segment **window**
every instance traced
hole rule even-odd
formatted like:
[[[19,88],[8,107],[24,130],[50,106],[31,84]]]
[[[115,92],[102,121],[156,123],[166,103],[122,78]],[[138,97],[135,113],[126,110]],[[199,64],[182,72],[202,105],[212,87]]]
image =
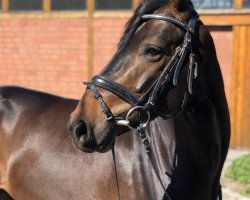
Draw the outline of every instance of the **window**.
[[[107,0],[109,1],[105,0],[96,0],[96,10],[131,10],[132,8],[132,0]]]
[[[250,0],[244,0],[244,4],[243,7],[246,8],[250,8]]]
[[[21,11],[38,10],[42,10],[43,8],[43,0],[9,0],[9,10],[12,11]]]
[[[51,9],[54,10],[82,10],[86,9],[86,0],[51,0]]]
[[[194,5],[196,9],[230,9],[234,7],[234,0],[193,0]]]

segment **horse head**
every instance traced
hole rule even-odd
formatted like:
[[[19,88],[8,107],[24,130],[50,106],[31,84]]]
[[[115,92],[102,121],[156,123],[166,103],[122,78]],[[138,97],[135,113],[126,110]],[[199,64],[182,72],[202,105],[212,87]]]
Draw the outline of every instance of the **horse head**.
[[[113,57],[107,65],[98,76],[93,77],[92,82],[86,83],[87,89],[74,112],[71,115],[69,123],[69,130],[77,147],[83,151],[88,152],[106,152],[114,145],[115,137],[129,130],[129,128],[134,129],[141,126],[146,126],[149,121],[159,116],[176,116],[184,109],[194,92],[195,83],[198,82],[199,76],[197,79],[199,65],[199,74],[202,69],[201,56],[200,41],[199,43],[200,34],[199,30],[201,24],[190,0],[165,0],[153,1],[149,0],[141,3],[137,9],[134,15],[127,24],[124,34]]]

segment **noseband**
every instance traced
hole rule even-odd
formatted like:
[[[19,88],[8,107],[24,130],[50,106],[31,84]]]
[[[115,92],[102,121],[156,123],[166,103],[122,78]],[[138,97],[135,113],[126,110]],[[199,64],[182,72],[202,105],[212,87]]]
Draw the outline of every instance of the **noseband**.
[[[198,20],[199,20],[198,14],[194,11],[191,12],[191,17],[188,24],[185,24],[175,19],[170,17],[153,14],[147,14],[143,15],[141,19],[144,21],[152,19],[161,20],[168,22],[175,25],[181,29],[186,32],[183,42],[175,51],[169,62],[168,62],[160,75],[143,96],[139,99],[127,89],[123,86],[111,80],[109,80],[101,76],[94,76],[91,82],[84,83],[88,89],[92,90],[95,97],[99,103],[106,117],[106,119],[113,131],[117,130],[117,126],[126,126],[133,130],[138,130],[138,128],[145,128],[150,120],[150,114],[152,110],[156,108],[156,104],[159,99],[162,95],[164,91],[168,88],[176,87],[178,83],[179,76],[182,69],[185,65],[184,61],[189,57],[189,65],[187,81],[187,87],[180,110],[172,115],[166,117],[175,117],[180,114],[188,103],[188,97],[193,94],[193,81],[198,75],[197,63],[195,61],[195,56],[193,52],[192,45],[192,40]],[[97,87],[99,87],[110,92],[118,97],[132,106],[132,109],[128,113],[126,119],[119,117],[115,117],[105,102]],[[137,127],[133,127],[130,123],[129,118],[136,110],[140,116],[140,125]],[[145,145],[148,144],[148,140],[144,145]],[[146,142],[145,138],[142,139]]]

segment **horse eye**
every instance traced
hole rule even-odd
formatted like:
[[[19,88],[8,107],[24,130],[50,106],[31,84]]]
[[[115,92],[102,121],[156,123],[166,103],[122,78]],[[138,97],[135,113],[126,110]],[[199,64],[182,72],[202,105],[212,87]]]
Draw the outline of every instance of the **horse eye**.
[[[149,46],[145,48],[145,53],[144,51],[145,55],[156,56],[162,53],[162,49],[156,46]]]

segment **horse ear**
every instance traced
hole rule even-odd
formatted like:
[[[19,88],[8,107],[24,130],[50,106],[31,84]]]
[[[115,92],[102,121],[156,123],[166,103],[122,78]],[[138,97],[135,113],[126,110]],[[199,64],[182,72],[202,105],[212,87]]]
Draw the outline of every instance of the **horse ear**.
[[[173,5],[176,10],[181,11],[186,10],[191,3],[191,0],[171,0],[172,5]]]

